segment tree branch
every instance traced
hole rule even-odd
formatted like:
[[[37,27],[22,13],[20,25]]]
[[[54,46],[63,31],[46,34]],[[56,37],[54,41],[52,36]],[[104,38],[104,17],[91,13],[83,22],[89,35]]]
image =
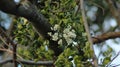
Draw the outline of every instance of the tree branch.
[[[48,22],[44,16],[38,12],[38,10],[35,6],[35,5],[30,4],[32,3],[27,4],[30,5],[26,7],[23,5],[19,5],[19,6],[13,1],[15,0],[0,0],[0,10],[2,10],[4,12],[18,16],[20,16],[24,17],[30,21],[31,21],[32,24],[37,30],[44,38],[49,40],[50,41],[50,45],[49,47],[53,50],[54,50],[56,56],[58,56],[62,51],[62,49],[58,48],[58,45],[56,41],[52,41],[50,36],[46,33],[51,32],[55,33],[54,32],[54,31],[51,30],[52,25]],[[113,33],[115,32],[110,32],[112,33],[108,33],[95,37],[92,38],[94,44],[96,43],[100,43],[108,39],[112,39],[115,38],[120,37],[120,33],[118,32]]]
[[[48,32],[50,32],[54,33],[55,32],[51,30],[52,25],[51,25],[43,15],[38,12],[38,10],[35,5],[31,4],[30,2],[26,3],[28,5],[21,5],[23,4],[18,5],[13,1],[15,0],[0,0],[0,10],[2,10],[4,12],[18,16],[24,17],[30,21],[31,21],[32,25],[36,28],[37,32],[43,36],[44,38],[49,40],[50,42],[50,46],[49,47],[54,51],[56,56],[58,56],[62,51],[63,50],[58,47],[58,42],[56,41],[51,40],[51,36],[48,35]]]
[[[53,65],[53,61],[39,61],[37,62],[29,60],[17,60],[17,63],[19,63],[19,62],[23,64],[34,65]],[[5,63],[11,62],[12,63],[13,62],[12,58],[8,58],[8,59],[0,61],[1,66],[3,64],[7,64]]]
[[[120,32],[107,32],[109,33],[105,33],[101,35],[93,37],[92,39],[94,44],[104,42],[106,40],[110,39],[119,38],[120,36]]]
[[[98,67],[98,61],[96,56],[95,53],[93,46],[93,43],[90,33],[87,20],[85,14],[84,4],[84,0],[80,0],[80,3],[82,16],[83,21],[86,33],[87,33],[88,42],[90,43],[90,49],[92,52],[92,56],[91,54],[93,61],[93,65],[94,67]]]

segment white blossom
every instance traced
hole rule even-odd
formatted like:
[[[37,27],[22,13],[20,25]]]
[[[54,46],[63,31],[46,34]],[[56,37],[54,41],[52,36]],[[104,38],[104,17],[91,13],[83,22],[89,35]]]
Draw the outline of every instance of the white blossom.
[[[69,45],[74,42],[73,41],[73,40],[69,38],[69,39],[66,40],[68,44]]]
[[[63,34],[63,36],[65,39],[69,37],[68,36],[67,34]]]
[[[67,28],[63,31],[63,33],[67,33],[71,30],[68,28]]]
[[[52,32],[48,32],[48,35],[52,36]]]
[[[72,38],[76,38],[76,34],[74,32],[70,31],[69,33],[68,31],[68,36]]]
[[[60,44],[61,46],[62,42],[62,40],[61,38],[58,42],[58,44]]]
[[[53,30],[53,27],[51,27],[51,30]]]
[[[55,31],[59,29],[61,27],[57,24],[56,23],[53,29]]]
[[[78,43],[74,41],[73,44],[73,46],[78,46]]]
[[[65,30],[64,28],[63,35],[63,36],[68,44],[69,45],[74,42],[73,39],[76,38],[75,30],[70,28],[72,27],[69,25]]]
[[[74,29],[70,30],[75,33],[75,30]]]
[[[58,33],[54,33],[54,35],[52,35],[52,40],[57,41],[58,39]]]
[[[51,36],[52,36],[52,40],[57,41],[59,39],[58,44],[62,44],[64,42],[62,41],[64,40],[58,38],[63,36],[65,39],[68,45],[73,44],[74,40],[72,39],[76,38],[77,35],[75,34],[75,30],[70,27],[72,26],[68,25],[67,28],[66,27],[63,31],[63,34],[61,35],[57,33],[52,34],[51,32],[47,33]],[[50,27],[52,28],[50,29],[55,31],[59,29],[61,27],[57,24],[53,27]]]

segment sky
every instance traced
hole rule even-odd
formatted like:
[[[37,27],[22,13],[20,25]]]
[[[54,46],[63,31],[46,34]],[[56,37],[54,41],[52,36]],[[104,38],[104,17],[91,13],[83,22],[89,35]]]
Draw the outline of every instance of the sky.
[[[117,54],[119,55],[112,61],[111,65],[116,65],[120,64],[120,54],[118,54],[120,51],[120,38],[115,38],[117,39],[112,39],[106,40],[104,44],[103,43],[94,45],[94,50],[97,57],[98,57],[100,52],[102,51],[106,51],[107,50],[107,46],[109,46],[113,49],[114,53],[112,55],[111,61],[116,55]],[[103,24],[103,30],[104,31],[95,33],[93,32],[99,29],[99,26],[96,24],[92,24],[94,25],[90,26],[90,30],[91,32],[90,33],[94,34],[91,36],[95,36],[94,37],[98,35],[102,35],[101,34],[106,32],[107,30],[108,32],[111,27],[116,27],[117,25],[117,23],[115,19],[113,18],[106,17]],[[93,6],[90,8],[89,9],[89,10],[86,15],[87,15],[90,20],[91,18],[91,21],[94,21],[96,19],[96,15],[95,14],[98,9],[97,7]],[[98,63],[101,63],[101,59],[105,59],[104,58],[103,56],[100,56],[98,60]],[[102,45],[104,46],[100,48],[100,47],[96,45]],[[120,29],[116,30],[116,31],[120,31],[118,30]],[[116,66],[119,67],[120,67],[120,66]],[[87,7],[86,8],[87,10]]]

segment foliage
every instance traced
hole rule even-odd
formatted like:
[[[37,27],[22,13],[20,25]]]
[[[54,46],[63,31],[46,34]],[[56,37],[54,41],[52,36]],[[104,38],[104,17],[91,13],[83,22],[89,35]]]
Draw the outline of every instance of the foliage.
[[[70,56],[74,57],[72,58],[75,62],[75,65],[78,66],[84,66],[83,62],[89,63],[91,63],[87,61],[88,57],[89,59],[90,57],[86,51],[89,51],[89,47],[85,48],[84,48],[87,41],[86,36],[86,32],[85,34],[83,23],[81,19],[81,15],[80,11],[76,16],[75,14],[76,2],[73,0],[63,0],[59,2],[55,1],[47,0],[46,2],[45,0],[45,5],[43,9],[40,10],[41,13],[45,15],[45,16],[53,26],[52,30],[57,31],[55,34],[51,34],[51,32],[47,33],[51,36],[52,36],[52,39],[56,41],[56,40],[60,40],[58,42],[61,48],[65,49],[63,53],[60,55],[55,63],[55,65],[59,67],[64,66],[70,67],[74,64],[69,59]],[[34,30],[34,29],[31,25],[26,19],[22,18],[18,18],[15,23],[16,24],[16,28],[14,33],[15,35],[15,41],[17,41],[20,45],[25,46],[27,46],[24,49],[20,47],[18,47],[18,51],[19,55],[20,55],[26,59],[35,60],[35,61],[42,60],[51,60],[55,57],[51,56],[53,55],[53,52],[46,46],[50,44],[49,43],[48,41],[43,41],[37,34]],[[88,50],[85,50],[86,49]],[[84,57],[86,58],[83,58]]]
[[[39,36],[34,30],[30,23],[28,23],[28,21],[24,18],[18,18],[18,20],[16,20],[15,25],[16,23],[16,28],[14,34],[15,34],[15,38],[14,38],[16,42],[20,44],[21,45],[17,45],[21,47],[18,47],[18,54],[19,52],[21,56],[27,59],[34,60],[39,60],[37,59],[42,60],[48,59],[48,60],[52,59],[52,58],[48,56],[52,56],[53,52],[47,48],[48,43],[46,42],[48,41],[42,41],[42,37],[41,39]],[[23,48],[24,47],[26,48]]]
[[[62,41],[62,43],[60,43],[60,47],[64,48],[65,49],[63,53],[60,55],[55,63],[56,66],[60,67],[64,66],[71,67],[72,65],[70,60],[69,59],[70,56],[74,57],[73,58],[77,56],[81,57],[78,62],[78,59],[74,59],[75,62],[80,64],[84,66],[84,64],[82,62],[87,62],[87,61],[88,56],[85,56],[85,58],[81,58],[85,55],[83,54],[88,54],[84,52],[86,51],[86,50],[84,51],[83,50],[85,46],[86,40],[87,42],[86,36],[86,32],[85,34],[83,23],[81,19],[81,15],[80,11],[76,16],[75,14],[76,10],[75,10],[77,3],[76,5],[76,1],[72,0],[63,0],[59,2],[55,1],[57,2],[51,2],[53,1],[49,0],[45,2],[45,7],[41,11],[45,16],[46,17],[49,19],[50,23],[51,23],[55,26],[51,29],[56,31],[58,32],[52,35],[50,34],[52,33],[47,33],[53,37],[53,40],[59,40],[58,42]],[[81,63],[79,63],[80,61],[81,60]],[[87,50],[88,52],[89,50],[89,49]]]
[[[17,53],[18,53],[20,57],[18,58],[23,58],[29,60],[33,60],[37,62],[37,61],[42,60],[51,60],[55,61],[54,65],[57,67],[92,67],[93,59],[93,51],[89,48],[91,47],[87,39],[87,34],[84,28],[83,22],[81,14],[80,9],[78,6],[78,0],[44,0],[40,0],[39,5],[38,3],[37,7],[39,10],[39,12],[43,14],[53,26],[51,29],[57,32],[53,34],[52,33],[52,32],[47,33],[52,37],[52,40],[57,41],[58,41],[59,47],[63,49],[63,52],[57,57],[54,56],[54,52],[48,47],[49,46],[49,41],[45,40],[37,34],[37,33],[31,24],[28,20],[22,17],[17,18],[14,22],[15,27],[12,33],[13,33],[14,41],[18,43]],[[111,16],[109,15],[110,13],[106,11],[110,11],[109,10],[107,5],[105,5],[106,3],[105,1],[97,0],[93,0],[89,1],[85,0],[85,6],[87,7],[86,12],[86,13],[89,12],[90,8],[94,6],[97,8],[96,11],[96,15],[98,15],[98,17],[96,19],[87,17],[87,20],[89,20],[89,25],[94,25],[94,24],[100,28],[96,30],[91,30],[95,33],[99,32],[99,31],[103,30],[102,26],[104,19],[105,21],[106,16]],[[111,60],[111,58],[113,50],[111,47],[107,46],[108,50],[101,52],[101,53],[104,58],[101,62],[101,66],[105,67]],[[102,15],[104,12],[105,10],[105,14],[103,15]],[[27,65],[24,66],[27,67]],[[101,47],[103,46],[98,46]],[[100,16],[102,17],[99,17]],[[97,21],[98,20],[100,21]]]

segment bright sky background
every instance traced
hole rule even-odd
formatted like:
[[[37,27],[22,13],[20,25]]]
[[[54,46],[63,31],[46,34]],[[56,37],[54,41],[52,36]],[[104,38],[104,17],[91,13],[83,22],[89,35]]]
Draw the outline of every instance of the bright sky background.
[[[113,57],[117,55],[114,55],[119,53],[117,52],[120,52],[120,38],[118,38],[114,39],[118,42],[116,44],[114,40],[113,42],[113,39],[106,40],[105,43],[102,48],[100,48],[96,45],[94,45],[94,50],[96,55],[98,56],[101,50],[102,51],[106,51],[107,49],[107,45],[111,47],[115,52],[115,54],[113,52],[112,58],[110,59],[115,58]],[[99,28],[96,21],[96,24],[93,24],[90,28],[91,32],[93,35],[91,36],[94,36],[101,35],[101,34],[106,32],[107,31],[112,27],[118,26],[117,25],[117,23],[115,19],[114,18],[110,18],[106,17],[105,21],[104,19],[103,28],[103,32],[99,32],[95,33],[93,32],[99,29]],[[96,15],[95,14],[98,9],[97,7],[93,6],[90,8],[89,6],[89,11],[87,13],[88,18],[92,20],[90,21],[94,21],[96,19]],[[120,55],[116,57],[116,59],[110,64],[115,65],[116,65],[120,64]],[[100,59],[104,59],[104,57],[102,56],[100,56],[99,61],[100,64]],[[119,29],[115,31],[120,31]],[[87,6],[86,9],[87,11]],[[97,44],[100,45],[102,44]],[[120,66],[116,66],[119,67],[120,67]]]

